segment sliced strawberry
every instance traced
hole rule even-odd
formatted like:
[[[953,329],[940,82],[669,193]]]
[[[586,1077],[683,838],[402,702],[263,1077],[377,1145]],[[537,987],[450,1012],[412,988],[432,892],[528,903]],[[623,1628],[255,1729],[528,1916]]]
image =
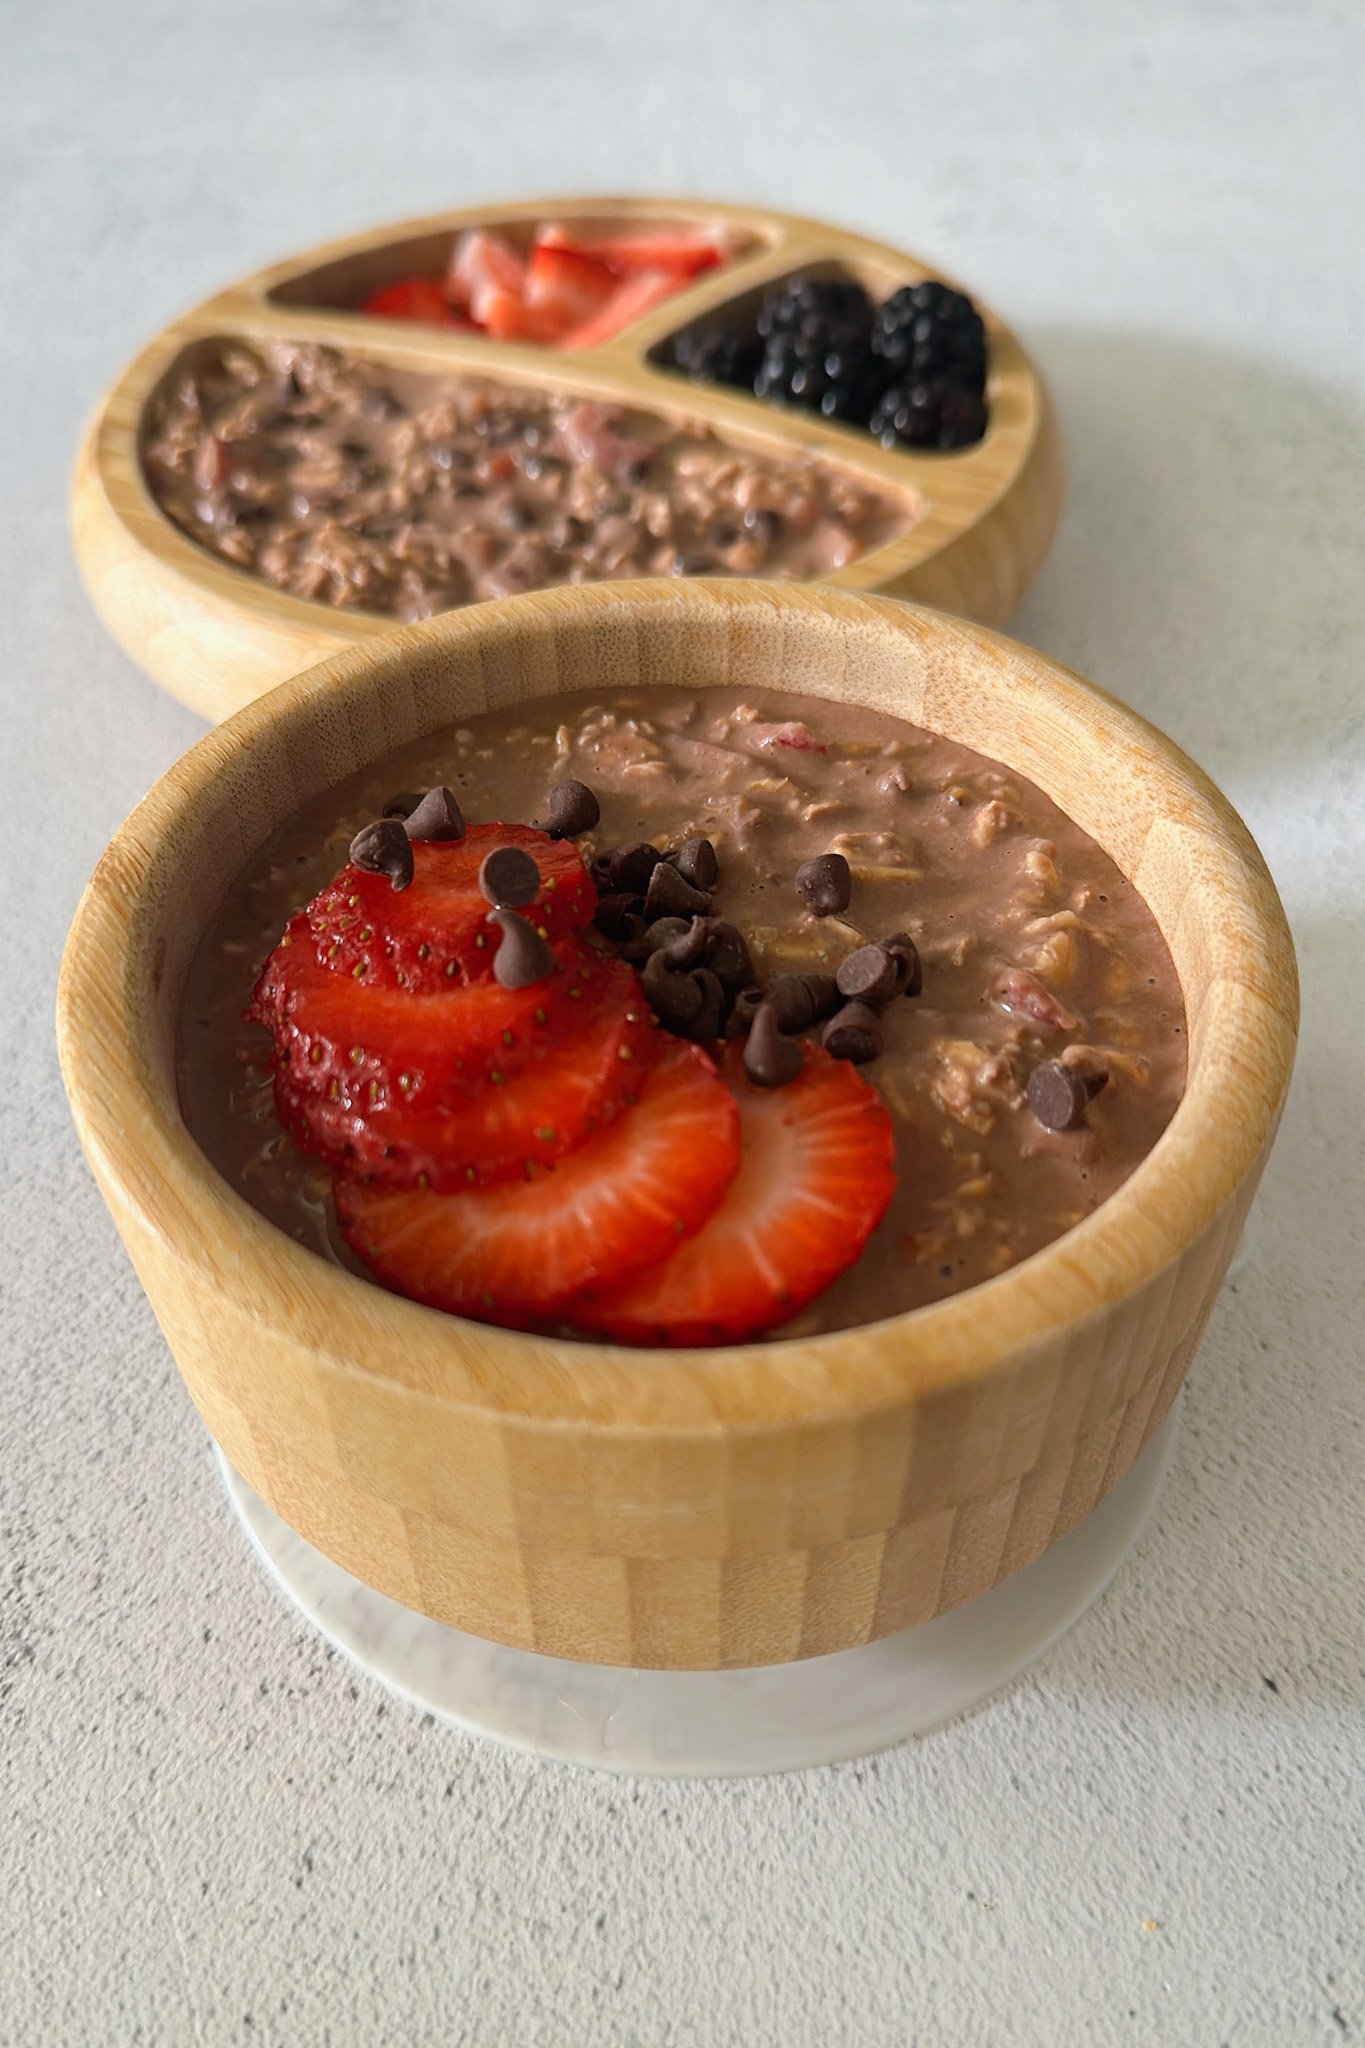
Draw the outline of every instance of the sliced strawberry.
[[[294,1093],[323,1096],[342,1110],[361,1112],[395,1108],[426,1113],[460,1108],[495,1073],[506,1080],[604,1015],[616,1018],[641,994],[632,970],[570,936],[555,943],[556,969],[542,980],[516,990],[505,989],[491,977],[468,984],[449,982],[437,993],[416,995],[402,989],[366,984],[320,963],[305,913],[293,918],[256,984],[251,1015],[275,1037],[277,1078]]]
[[[602,235],[579,231],[566,222],[547,222],[536,230],[536,247],[566,251],[591,258],[617,272],[632,275],[645,271],[667,271],[677,279],[688,278],[724,261],[729,253],[724,234],[719,230],[642,229]]]
[[[694,1345],[739,1341],[781,1325],[855,1261],[885,1212],[895,1187],[893,1128],[879,1095],[847,1064],[808,1044],[802,1074],[785,1087],[759,1088],[745,1078],[740,1045],[731,1043],[723,1070],[738,1099],[743,1147],[740,1169],[717,1208],[697,1231],[657,1265],[611,1282],[567,1309],[574,1325],[624,1341],[643,1344]]]
[[[563,323],[549,313],[527,304],[520,295],[490,282],[475,288],[471,304],[472,316],[477,325],[495,338],[543,342],[557,339]]]
[[[600,346],[680,290],[681,280],[675,272],[646,270],[626,278],[590,319],[564,333],[561,343],[564,348],[585,349]]]
[[[450,297],[457,303],[472,305],[475,295],[481,287],[495,286],[519,298],[523,295],[525,280],[524,266],[516,251],[504,236],[489,230],[469,230],[459,236],[451,257],[447,281]]]
[[[526,277],[525,304],[529,314],[538,315],[558,335],[593,318],[616,290],[616,280],[612,272],[594,258],[572,250],[539,246],[532,251]]]
[[[467,324],[459,319],[450,304],[440,283],[420,276],[398,278],[371,294],[361,302],[358,310],[371,316],[419,321],[444,327],[461,327]]]
[[[491,972],[495,948],[486,920],[488,904],[478,889],[478,870],[485,855],[498,845],[515,845],[529,850],[542,871],[542,894],[522,913],[552,941],[587,927],[596,905],[596,892],[574,845],[522,825],[484,824],[470,826],[461,841],[418,841],[414,846],[414,882],[396,892],[387,878],[348,866],[308,907],[306,915],[324,965],[370,985],[405,988],[419,994],[450,988],[452,982],[484,980]]]
[[[298,1088],[291,1072],[277,1073],[275,1095],[279,1118],[303,1149],[319,1154],[340,1170],[397,1186],[456,1191],[526,1176],[535,1168],[555,1164],[634,1101],[665,1041],[653,1023],[633,970],[610,962],[616,997],[586,1014],[578,1030],[538,1046],[533,1056],[505,1074],[499,1069],[473,1094],[452,1099],[445,1110],[409,1109],[401,1098],[386,1105],[354,1098],[348,1108],[339,1097]],[[399,995],[394,1000],[418,1007],[426,1000]]]
[[[716,1205],[739,1160],[738,1118],[732,1096],[701,1049],[675,1042],[666,1049],[633,1108],[570,1155],[560,1168],[508,1186],[449,1195],[426,1191],[383,1191],[361,1180],[338,1178],[335,1189],[338,1218],[346,1240],[385,1285],[431,1306],[521,1328],[552,1316],[570,1299],[606,1276],[633,1273],[682,1235],[696,1229]]]

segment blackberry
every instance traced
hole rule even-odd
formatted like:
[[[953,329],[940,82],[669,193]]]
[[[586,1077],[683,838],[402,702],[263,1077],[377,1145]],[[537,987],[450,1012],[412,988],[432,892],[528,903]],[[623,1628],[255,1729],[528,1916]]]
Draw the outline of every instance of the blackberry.
[[[872,322],[871,347],[895,381],[911,384],[948,377],[964,389],[984,389],[986,365],[986,337],[984,324],[971,299],[936,281],[928,280],[899,289],[877,309]]]
[[[869,415],[869,432],[887,448],[906,446],[946,450],[966,446],[980,440],[986,431],[987,410],[983,394],[948,380],[925,380],[891,387],[883,391]]]
[[[786,279],[768,289],[757,315],[757,331],[765,340],[776,334],[792,330],[812,319],[827,325],[853,323],[866,328],[872,319],[873,307],[867,292],[856,280],[841,278],[797,278]]]
[[[828,322],[810,315],[797,327],[770,334],[753,387],[758,398],[782,400],[829,418],[865,424],[880,381],[865,327],[855,322]]]
[[[717,320],[679,334],[671,344],[670,360],[674,366],[693,381],[709,381],[748,389],[752,387],[762,359],[763,344],[752,328],[735,328]]]

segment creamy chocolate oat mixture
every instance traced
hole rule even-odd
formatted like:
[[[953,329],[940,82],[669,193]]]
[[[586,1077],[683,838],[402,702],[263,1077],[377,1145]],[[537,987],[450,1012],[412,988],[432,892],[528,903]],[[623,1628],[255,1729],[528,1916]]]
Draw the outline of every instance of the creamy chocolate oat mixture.
[[[471,601],[550,585],[654,574],[732,574],[804,579],[828,575],[914,523],[920,509],[911,497],[879,494],[836,466],[815,458],[764,456],[726,445],[703,425],[676,424],[648,411],[459,377],[399,371],[319,345],[271,341],[253,347],[228,341],[169,379],[149,408],[142,458],[149,487],[167,515],[197,543],[296,597],[413,620]]]
[[[762,979],[789,968],[831,971],[861,943],[908,932],[923,961],[923,989],[880,1010],[883,1052],[860,1071],[881,1090],[897,1126],[899,1188],[861,1259],[782,1334],[847,1327],[935,1301],[1004,1271],[1086,1217],[1129,1176],[1169,1123],[1185,1083],[1184,1009],[1174,966],[1149,910],[1110,859],[1027,780],[962,747],[870,710],[762,691],[672,689],[548,701],[482,716],[398,753],[305,806],[230,890],[190,969],[181,1018],[179,1081],[188,1125],[220,1172],[259,1210],[316,1252],[355,1265],[334,1231],[327,1170],[294,1150],[274,1119],[266,1032],[240,1021],[254,981],[287,919],[343,866],[351,836],[397,792],[448,784],[470,820],[527,821],[542,813],[551,782],[576,776],[598,793],[602,815],[582,854],[636,840],[671,848],[696,833],[712,840],[721,866],[715,913],[743,928]],[[818,916],[793,882],[797,868],[831,851],[847,858],[853,882],[846,911]],[[1075,1075],[1079,1125],[1051,1130],[1029,1104],[1028,1088],[1049,1115]]]

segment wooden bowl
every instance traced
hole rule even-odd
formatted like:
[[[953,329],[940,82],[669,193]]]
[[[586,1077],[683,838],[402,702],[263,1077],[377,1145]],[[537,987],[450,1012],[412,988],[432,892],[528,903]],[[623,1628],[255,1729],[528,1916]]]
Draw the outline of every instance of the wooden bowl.
[[[283,1518],[348,1571],[406,1605],[493,1640],[566,1658],[657,1668],[713,1668],[778,1662],[849,1648],[931,1617],[1017,1571],[1080,1521],[1127,1471],[1170,1407],[1211,1310],[1272,1141],[1289,1079],[1298,1013],[1293,950],[1273,884],[1246,829],[1208,780],[1159,732],[1068,670],[983,628],[897,602],[793,585],[701,580],[579,586],[458,610],[338,654],[240,713],[193,748],[136,810],[101,861],[76,917],[63,966],[58,1016],[63,1072],[86,1153],[201,1414],[235,1467]],[[173,1041],[190,955],[229,883],[297,805],[391,750],[482,709],[585,687],[645,689],[684,678],[700,688],[745,681],[884,708],[992,756],[1036,782],[1107,850],[1149,903],[1172,951],[1188,1008],[1189,1087],[1166,1133],[1129,1181],[1084,1223],[1014,1269],[949,1301],[838,1334],[689,1352],[640,1351],[516,1334],[445,1316],[387,1293],[296,1245],[229,1190],[190,1138],[177,1104]]]
[[[403,368],[480,375],[539,389],[567,389],[705,422],[728,440],[762,451],[818,451],[873,486],[921,499],[925,514],[910,530],[830,577],[836,587],[893,592],[994,624],[1004,621],[1041,564],[1055,528],[1062,488],[1060,441],[1053,411],[1037,372],[1010,330],[984,306],[991,344],[990,425],[982,442],[954,453],[885,451],[861,430],[764,404],[744,393],[689,382],[649,361],[650,351],[675,330],[733,299],[748,299],[789,271],[836,266],[857,276],[878,296],[936,272],[914,256],[839,229],[761,209],[690,201],[546,197],[394,224],[305,253],[235,284],[171,323],[137,356],[98,408],[78,459],[71,507],[76,553],[92,599],[116,640],[161,686],[210,720],[220,719],[310,663],[393,630],[393,618],[295,598],[207,551],[172,523],[148,491],[139,454],[148,402],[189,349],[222,336],[313,339]],[[620,222],[725,223],[740,252],[609,342],[587,352],[542,348],[363,315],[347,308],[402,271],[441,271],[456,232],[473,225],[499,227],[515,237],[546,216],[604,228]]]

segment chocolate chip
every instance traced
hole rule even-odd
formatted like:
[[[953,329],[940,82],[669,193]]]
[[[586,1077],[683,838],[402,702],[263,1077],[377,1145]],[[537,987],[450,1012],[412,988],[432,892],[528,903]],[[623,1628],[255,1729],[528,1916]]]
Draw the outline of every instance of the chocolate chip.
[[[602,896],[596,908],[593,920],[595,928],[609,940],[620,941],[625,937],[628,923],[632,920],[644,929],[643,920],[640,915],[643,905],[643,898],[637,894],[619,893]]]
[[[658,849],[649,843],[631,843],[615,849],[608,855],[611,892],[644,895],[654,870],[662,857]]]
[[[522,848],[506,845],[494,849],[482,861],[478,875],[478,886],[485,899],[499,908],[518,908],[533,902],[540,893],[541,875],[535,860]]]
[[[650,944],[647,927],[643,917],[632,913],[626,917],[619,935],[618,943],[621,957],[630,964],[640,966],[647,960],[655,949]]]
[[[600,822],[600,805],[594,793],[581,781],[566,778],[551,786],[544,807],[545,817],[539,822],[553,839],[574,838],[590,830]]]
[[[690,978],[701,988],[703,1000],[701,1009],[686,1035],[699,1042],[713,1041],[723,1034],[726,1018],[726,1000],[724,991],[718,979],[710,969],[703,967],[692,970]]]
[[[388,876],[395,891],[404,889],[413,881],[415,869],[412,846],[403,823],[395,818],[387,818],[364,826],[350,843],[349,856],[352,863],[363,870]]]
[[[406,827],[410,840],[452,842],[462,840],[466,834],[466,827],[458,803],[449,788],[438,786],[429,790],[406,820]]]
[[[611,876],[611,862],[609,856],[599,856],[591,862],[589,872],[594,885],[599,895],[606,895],[614,892]]]
[[[860,1001],[874,1008],[883,1006],[898,992],[900,977],[897,963],[887,949],[877,944],[867,944],[851,952],[840,964],[835,977],[839,992],[847,998]]]
[[[659,858],[648,880],[644,912],[647,923],[666,916],[704,916],[710,909],[710,896],[694,888],[666,861]]]
[[[740,990],[733,996],[725,1034],[730,1038],[742,1037],[751,1029],[755,1015],[766,998],[762,988],[755,984]]]
[[[497,908],[488,913],[488,922],[499,927],[502,934],[493,962],[493,975],[500,985],[510,990],[520,989],[544,979],[555,968],[555,957],[548,943],[535,928],[513,910]]]
[[[382,814],[384,818],[407,819],[418,807],[422,801],[422,792],[405,791],[395,794],[385,805]]]
[[[647,927],[645,934],[651,952],[661,950],[687,940],[691,932],[691,921],[675,916],[659,918]],[[674,963],[670,954],[670,965]]]
[[[878,1058],[882,1049],[882,1037],[880,1024],[875,1012],[862,1002],[852,1001],[845,1004],[824,1027],[821,1043],[834,1057],[860,1064]]]
[[[839,1007],[840,998],[833,978],[824,975],[789,972],[774,977],[764,993],[776,1016],[780,1029],[791,1036],[806,1030]]]
[[[1108,1077],[1105,1073],[1086,1075],[1058,1062],[1046,1062],[1035,1068],[1026,1085],[1026,1097],[1029,1108],[1036,1120],[1046,1128],[1056,1131],[1075,1129],[1083,1123],[1088,1102],[1106,1085]]]
[[[777,1087],[793,1081],[801,1071],[804,1063],[804,1053],[795,1038],[783,1034],[772,1006],[765,1002],[759,1004],[743,1053],[744,1069],[750,1080],[762,1087]]]
[[[655,951],[646,961],[642,975],[642,983],[651,1005],[664,1028],[676,1032],[685,1032],[700,1014],[706,994],[697,978],[688,972],[671,969],[661,953]]]
[[[815,915],[824,916],[840,913],[847,908],[851,897],[851,875],[847,860],[841,854],[825,853],[803,864],[796,870],[795,885]]]
[[[708,944],[710,920],[704,916],[694,916],[686,920],[679,917],[658,920],[662,923],[681,925],[682,929],[666,943],[666,951],[669,964],[676,967],[692,966],[702,963]]]
[[[683,879],[700,891],[713,891],[719,881],[719,863],[712,843],[706,837],[694,836],[685,840],[669,858]]]
[[[898,975],[898,994],[910,997],[920,995],[923,985],[923,969],[920,955],[913,939],[907,934],[900,931],[882,942],[884,948],[896,964]]]

